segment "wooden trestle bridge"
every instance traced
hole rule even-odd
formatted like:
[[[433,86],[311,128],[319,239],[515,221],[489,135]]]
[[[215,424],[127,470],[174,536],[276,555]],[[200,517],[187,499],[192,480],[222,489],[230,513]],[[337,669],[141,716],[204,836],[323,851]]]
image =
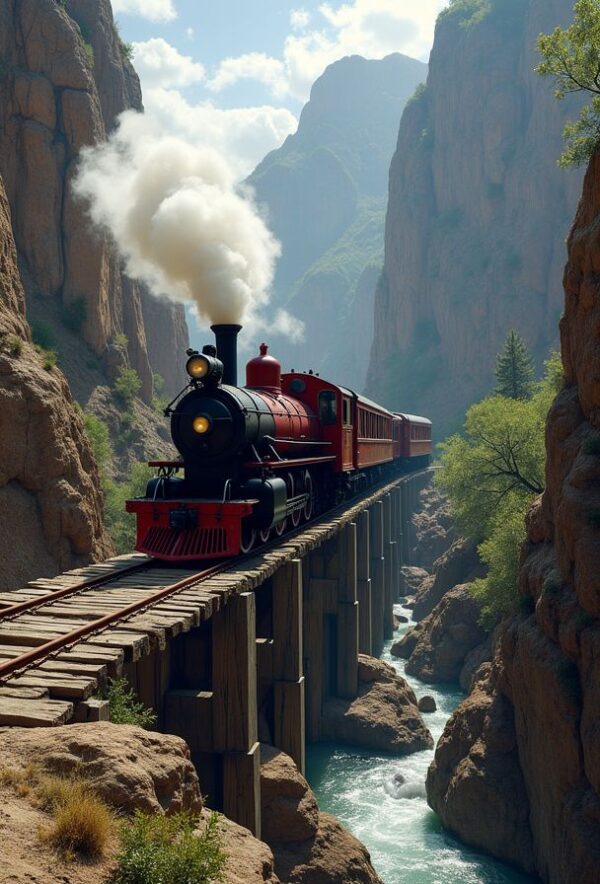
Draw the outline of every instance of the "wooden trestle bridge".
[[[393,632],[393,604],[400,592],[400,568],[410,557],[410,523],[419,492],[431,481],[432,469],[390,481],[358,502],[346,504],[252,555],[201,570],[170,568],[136,554],[31,582],[21,589],[0,594],[0,726],[46,726],[108,719],[108,702],[95,698],[108,679],[125,675],[144,704],[156,710],[158,730],[179,735],[188,742],[208,803],[260,836],[260,735],[291,756],[304,772],[306,743],[320,740],[322,703],[329,696],[355,699],[358,691],[358,653],[377,654]]]

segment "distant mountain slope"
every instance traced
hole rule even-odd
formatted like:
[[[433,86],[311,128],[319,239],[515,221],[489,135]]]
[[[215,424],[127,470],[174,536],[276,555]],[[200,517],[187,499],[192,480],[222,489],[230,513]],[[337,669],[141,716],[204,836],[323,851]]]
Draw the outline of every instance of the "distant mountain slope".
[[[248,180],[268,215],[270,225],[283,247],[275,282],[274,306],[285,306],[306,323],[306,341],[297,347],[282,340],[277,342],[278,351],[288,365],[327,372],[349,385],[362,389],[372,334],[372,291],[382,262],[384,214],[389,165],[393,153],[402,110],[428,72],[425,64],[396,53],[376,62],[352,55],[331,65],[313,86],[309,103],[302,110],[298,131],[264,159]]]
[[[385,264],[375,301],[375,338],[369,372],[368,391],[393,405],[431,415],[442,434],[458,426],[464,408],[491,388],[496,355],[509,329],[516,328],[525,336],[539,364],[558,341],[558,322],[562,308],[561,277],[566,255],[565,240],[580,192],[582,172],[559,169],[555,163],[562,150],[561,134],[566,117],[576,115],[576,98],[556,103],[551,84],[534,73],[536,36],[571,21],[573,0],[490,0],[488,12],[478,0],[462,0],[439,16],[426,89],[405,110],[391,172],[385,244]]]

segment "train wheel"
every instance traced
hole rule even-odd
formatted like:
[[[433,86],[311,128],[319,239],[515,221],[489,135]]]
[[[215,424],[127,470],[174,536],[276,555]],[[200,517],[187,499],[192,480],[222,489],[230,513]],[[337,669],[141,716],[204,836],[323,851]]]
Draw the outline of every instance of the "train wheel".
[[[261,529],[259,532],[259,538],[262,544],[263,543],[267,543],[269,539],[271,529],[269,528],[267,529]]]
[[[309,471],[306,470],[303,478],[304,492],[309,495],[308,499],[305,504],[302,513],[305,521],[309,521],[312,516],[314,507],[313,488],[312,478]]]
[[[248,522],[246,519],[242,523],[240,549],[242,554],[247,554],[253,547],[256,541],[257,532]]]
[[[288,491],[288,498],[294,498],[296,485],[292,472],[287,474],[286,484]],[[291,523],[293,528],[297,528],[300,523],[302,516],[302,509],[298,507],[290,516]]]
[[[274,530],[277,537],[281,537],[285,530],[287,526],[287,519],[284,519],[275,526]]]

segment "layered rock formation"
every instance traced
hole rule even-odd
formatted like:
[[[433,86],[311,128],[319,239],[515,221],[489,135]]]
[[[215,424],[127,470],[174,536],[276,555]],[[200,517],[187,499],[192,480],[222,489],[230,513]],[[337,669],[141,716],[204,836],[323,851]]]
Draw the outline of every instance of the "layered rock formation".
[[[152,372],[161,371],[170,390],[176,386],[175,354],[188,346],[183,309],[165,302],[149,302],[149,296],[122,274],[119,262],[108,240],[90,231],[82,205],[76,201],[70,188],[81,148],[103,140],[115,124],[117,115],[127,108],[142,109],[139,82],[115,27],[109,0],[24,0],[16,4],[9,0],[0,0],[0,173],[4,178],[13,216],[14,231],[27,301],[28,317],[52,325],[60,352],[76,350],[80,367],[99,359],[105,382],[113,379],[120,364],[131,364],[142,380],[141,395],[148,403],[152,396]],[[78,383],[77,396],[85,403],[95,383],[92,377],[84,390],[81,378],[68,360],[64,361],[71,381]],[[119,335],[127,337],[126,349],[114,346]],[[147,336],[147,324],[154,328]]]
[[[81,417],[76,411],[64,376],[33,348],[24,314],[25,300],[19,276],[8,203],[0,177],[0,431],[2,439],[2,457],[0,467],[0,587],[4,589],[22,585],[29,579],[70,569],[110,554],[111,547],[102,527],[102,501],[97,468],[85,434]]]
[[[359,689],[357,698],[351,701],[331,697],[324,702],[321,735],[324,741],[339,743],[399,755],[403,755],[433,747],[433,740],[420,715],[415,694],[405,680],[400,677],[391,665],[364,655],[359,655]]]
[[[550,411],[547,428],[547,490],[528,516],[528,534],[519,575],[524,612],[505,625],[494,665],[483,670],[470,699],[458,709],[446,728],[428,777],[428,800],[447,826],[469,842],[536,873],[551,884],[591,884],[597,880],[600,866],[600,752],[597,733],[600,714],[600,546],[598,542],[600,469],[600,379],[597,342],[600,325],[600,293],[598,271],[600,264],[600,159],[597,154],[588,168],[583,195],[569,242],[569,258],[565,275],[565,315],[560,327],[566,383]]]
[[[305,343],[295,346],[283,340],[278,349],[287,366],[319,371],[361,391],[363,387],[373,329],[373,290],[381,267],[384,214],[388,171],[402,110],[418,84],[426,78],[426,65],[396,53],[382,60],[367,60],[355,55],[332,64],[313,86],[309,103],[303,108],[297,133],[287,138],[283,146],[266,157],[248,180],[267,212],[270,226],[282,244],[282,255],[276,272],[274,306],[286,306],[307,325]]]
[[[385,238],[385,263],[375,300],[375,333],[366,392],[391,406],[432,416],[439,437],[459,427],[464,409],[492,387],[495,358],[509,329],[516,328],[525,337],[539,364],[556,342],[556,326],[561,310],[560,270],[564,262],[564,243],[580,191],[581,173],[557,168],[556,161],[562,150],[561,132],[566,118],[577,114],[577,97],[557,104],[550,84],[534,74],[536,36],[572,20],[573,0],[523,0],[519,2],[493,1],[482,15],[482,4],[462,2],[442,13],[437,26],[426,88],[408,105],[402,119],[396,154],[390,170],[390,189]]]

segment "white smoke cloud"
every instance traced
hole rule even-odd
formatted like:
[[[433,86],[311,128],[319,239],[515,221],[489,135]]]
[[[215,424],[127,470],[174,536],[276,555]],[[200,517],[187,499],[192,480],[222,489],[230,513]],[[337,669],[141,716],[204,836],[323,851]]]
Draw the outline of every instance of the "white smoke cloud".
[[[274,95],[285,94],[285,68],[282,62],[263,53],[254,52],[235,57],[227,58],[221,61],[215,75],[207,84],[208,88],[212,91],[218,92],[231,85],[245,79],[255,80],[263,83],[269,87]]]
[[[301,30],[305,28],[309,25],[311,18],[310,12],[303,8],[290,10],[290,24],[293,30]]]
[[[118,128],[106,143],[84,149],[74,187],[75,193],[87,202],[91,219],[97,227],[110,232],[123,259],[129,276],[147,283],[153,292],[195,305],[200,316],[209,322],[230,323],[238,322],[254,328],[261,327],[261,310],[267,306],[276,260],[281,250],[246,192],[242,194],[236,188],[233,173],[223,158],[215,150],[159,133],[162,128],[146,115],[130,111],[121,116]],[[288,334],[294,331],[292,322],[275,317],[278,322],[288,323]]]
[[[141,17],[156,22],[171,21],[177,17],[177,13],[172,0],[112,0],[112,6],[115,14],[121,13]]]
[[[205,76],[205,70],[202,64],[194,61],[191,57],[182,55],[178,50],[162,38],[153,38],[143,42],[133,42],[133,59],[136,70],[146,88],[156,88],[185,87],[202,81]]]

